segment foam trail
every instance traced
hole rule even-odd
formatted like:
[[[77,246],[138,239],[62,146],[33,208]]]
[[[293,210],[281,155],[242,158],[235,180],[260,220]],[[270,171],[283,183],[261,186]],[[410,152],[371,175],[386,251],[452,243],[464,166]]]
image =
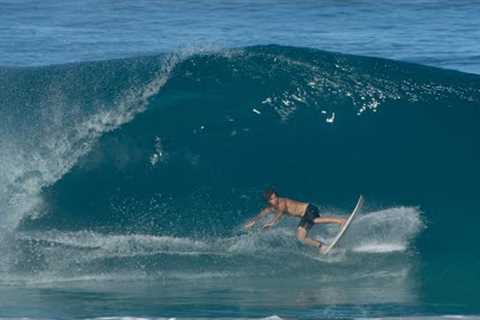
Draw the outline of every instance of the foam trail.
[[[300,272],[318,269],[320,263],[323,272],[316,280],[328,283],[335,279],[355,281],[372,278],[381,283],[386,279],[406,279],[409,274],[409,264],[402,252],[408,248],[411,240],[421,231],[422,225],[419,209],[411,207],[397,207],[369,213],[357,217],[339,249],[331,255],[324,256],[295,240],[295,221],[288,220],[268,232],[256,231],[233,236],[219,237],[180,237],[145,234],[104,234],[86,230],[74,232],[57,230],[43,231],[24,231],[14,233],[18,249],[16,257],[29,272],[23,275],[10,274],[5,281],[36,284],[72,281],[118,280],[167,278],[172,279],[198,279],[220,277],[232,278],[244,273],[259,274],[271,274],[271,264],[277,265],[275,272]],[[339,230],[331,226],[325,230],[315,229],[327,242]],[[365,258],[364,253],[376,253],[377,259]],[[77,270],[72,275],[71,270]]]

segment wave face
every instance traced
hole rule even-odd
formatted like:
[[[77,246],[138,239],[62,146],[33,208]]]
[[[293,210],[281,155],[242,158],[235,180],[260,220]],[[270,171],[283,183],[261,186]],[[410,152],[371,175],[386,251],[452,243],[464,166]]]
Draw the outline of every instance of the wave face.
[[[410,301],[420,295],[427,300],[452,298],[439,279],[446,274],[437,262],[451,266],[446,283],[455,283],[475,273],[475,258],[479,253],[474,238],[477,216],[473,215],[480,176],[478,143],[479,129],[480,76],[380,59],[337,54],[310,49],[271,45],[215,52],[199,52],[36,68],[0,68],[0,115],[2,122],[0,129],[0,219],[2,231],[0,267],[4,283],[36,283],[98,279],[175,278],[232,278],[308,274],[332,290],[352,288],[351,283],[384,289],[382,295],[372,291],[361,296],[368,301]],[[282,195],[319,204],[323,213],[347,214],[359,193],[366,195],[367,205],[336,254],[325,258],[294,241],[295,221],[287,219],[271,232],[242,233],[241,224],[261,208],[260,192],[267,185],[274,185]],[[335,226],[316,228],[313,236],[328,241],[336,232]],[[359,297],[341,293],[326,302],[348,302]],[[474,284],[462,288],[465,295],[475,288]],[[462,258],[453,265],[453,255]],[[391,290],[392,278],[397,287]]]

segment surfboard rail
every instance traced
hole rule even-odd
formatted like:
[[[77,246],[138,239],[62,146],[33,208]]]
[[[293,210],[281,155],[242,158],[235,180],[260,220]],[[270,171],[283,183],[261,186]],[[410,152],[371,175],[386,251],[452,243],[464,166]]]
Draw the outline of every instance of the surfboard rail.
[[[342,237],[343,235],[348,229],[353,219],[363,206],[364,202],[364,196],[360,195],[356,205],[352,212],[345,223],[342,227],[342,228],[339,232],[334,239],[323,252],[323,254],[328,254],[331,250],[337,243]]]

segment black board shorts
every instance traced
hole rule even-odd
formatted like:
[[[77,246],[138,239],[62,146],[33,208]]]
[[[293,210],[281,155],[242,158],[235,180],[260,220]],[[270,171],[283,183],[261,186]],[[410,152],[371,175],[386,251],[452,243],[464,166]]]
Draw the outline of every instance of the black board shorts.
[[[299,227],[303,228],[309,231],[315,223],[313,222],[316,218],[320,217],[319,213],[319,209],[315,206],[311,204],[308,204],[304,214],[299,223],[298,226]]]

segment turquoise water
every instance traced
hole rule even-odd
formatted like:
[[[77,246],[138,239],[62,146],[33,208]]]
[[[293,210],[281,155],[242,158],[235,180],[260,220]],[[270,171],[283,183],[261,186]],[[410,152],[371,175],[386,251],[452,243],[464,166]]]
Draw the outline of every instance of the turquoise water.
[[[71,55],[66,48],[56,52],[56,64],[26,54],[18,43],[9,59],[0,54],[0,318],[66,319],[195,318],[250,319],[250,318],[293,319],[348,318],[475,318],[479,313],[480,253],[476,239],[480,76],[460,59],[450,65],[439,55],[423,63],[460,69],[471,73],[353,54],[333,53],[282,38],[288,45],[265,45],[268,33],[258,31],[259,46],[243,46],[248,37],[233,38],[224,48],[174,50],[173,47],[153,46],[148,56],[120,49],[134,39],[103,46],[107,36],[98,35],[98,49],[91,51],[85,48]],[[263,233],[259,228],[247,233],[241,226],[262,207],[261,192],[273,184],[282,195],[316,204],[323,214],[348,215],[360,192],[366,199],[366,206],[332,256],[325,256],[296,242],[294,231],[298,220],[286,219],[273,229]],[[335,236],[336,226],[319,227],[312,230],[314,237],[327,242]],[[330,10],[355,15],[349,10],[367,2],[353,2],[351,7],[328,2]],[[384,57],[394,52],[379,44],[377,50]],[[475,48],[458,39],[465,47],[455,49],[464,53]],[[52,48],[47,40],[38,52],[46,52]],[[101,27],[96,19],[91,19],[93,29]],[[439,5],[441,2],[423,2],[423,6]],[[109,57],[110,49],[118,47],[120,51]],[[459,14],[459,8],[441,7]],[[229,33],[211,33],[213,39]],[[37,37],[28,38],[24,46]]]
[[[2,99],[11,105],[1,110],[7,125],[2,127],[2,167],[4,206],[2,218],[2,285],[13,301],[1,302],[6,316],[71,317],[127,316],[226,317],[248,316],[345,317],[430,314],[475,313],[477,309],[478,260],[473,223],[465,224],[475,209],[477,160],[479,76],[386,60],[334,54],[313,49],[273,46],[265,46],[181,56],[159,56],[59,66],[2,70]],[[366,196],[367,206],[334,256],[324,257],[294,239],[295,220],[287,220],[270,232],[243,233],[240,226],[261,207],[260,192],[270,183],[289,196],[319,204],[323,213],[347,214],[360,191]],[[335,226],[314,231],[314,236],[326,241],[335,235]],[[51,305],[68,305],[71,314]],[[26,291],[31,299],[15,299]],[[70,305],[86,306],[76,311]]]

